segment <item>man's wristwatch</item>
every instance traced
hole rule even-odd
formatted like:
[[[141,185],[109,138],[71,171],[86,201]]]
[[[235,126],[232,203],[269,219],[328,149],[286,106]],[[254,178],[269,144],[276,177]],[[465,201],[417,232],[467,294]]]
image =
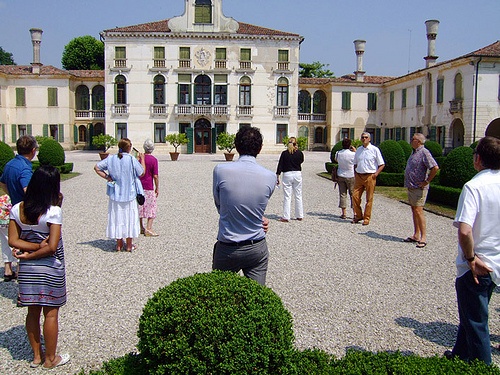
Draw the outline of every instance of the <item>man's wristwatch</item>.
[[[476,256],[476,254],[474,254],[473,257],[467,258],[466,257],[467,262],[471,262],[475,260]]]

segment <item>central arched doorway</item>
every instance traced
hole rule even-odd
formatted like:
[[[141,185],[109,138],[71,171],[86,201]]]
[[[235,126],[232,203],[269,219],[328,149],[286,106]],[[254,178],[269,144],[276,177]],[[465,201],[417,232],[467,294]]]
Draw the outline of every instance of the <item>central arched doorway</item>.
[[[195,153],[211,153],[211,124],[206,118],[201,118],[195,122],[194,131],[195,149]]]
[[[459,146],[464,146],[464,135],[465,131],[463,123],[461,119],[457,119],[455,120],[454,120],[451,126],[452,148],[461,147]]]

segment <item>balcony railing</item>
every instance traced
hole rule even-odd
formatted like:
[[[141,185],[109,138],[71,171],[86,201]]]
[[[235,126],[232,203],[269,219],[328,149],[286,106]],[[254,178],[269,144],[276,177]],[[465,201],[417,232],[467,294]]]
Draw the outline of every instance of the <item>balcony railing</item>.
[[[240,61],[240,69],[248,69],[248,70],[252,69],[252,65],[251,61]]]
[[[450,107],[449,111],[451,114],[461,112],[463,109],[463,105],[462,107],[463,101],[461,100],[453,100],[448,103],[450,103]]]
[[[280,71],[289,71],[289,62],[278,62],[278,68],[276,68]]]
[[[288,106],[275,106],[274,109],[274,116],[277,117],[289,117],[290,115],[290,107]]]
[[[249,105],[240,105],[242,106],[237,106],[237,116],[243,117],[244,116],[253,116],[253,106]]]
[[[167,116],[168,112],[167,110],[168,106],[169,105],[163,104],[152,104],[150,107],[150,112],[151,116],[158,117],[163,117]]]
[[[129,111],[128,110],[129,105],[127,104],[114,104],[111,106],[112,114],[115,115],[119,115],[123,116],[124,115],[128,115]]]
[[[191,66],[191,60],[189,59],[179,59],[179,68],[190,68]]]
[[[75,117],[81,119],[89,119],[93,118],[98,119],[104,119],[105,117],[105,111],[103,110],[75,110]]]
[[[174,109],[175,115],[201,115],[224,116],[230,116],[230,106],[224,105],[199,105],[181,104],[177,104]]]
[[[326,114],[305,113],[304,113],[299,113],[298,115],[298,119],[299,121],[316,122],[325,122],[326,120]]]
[[[226,69],[227,65],[227,61],[225,60],[215,60],[215,68],[218,69]]]
[[[165,64],[165,59],[154,59],[153,62],[154,68],[165,68],[166,62]]]
[[[114,63],[115,68],[126,68],[127,66],[126,61],[127,63],[126,59],[116,59],[115,58]]]

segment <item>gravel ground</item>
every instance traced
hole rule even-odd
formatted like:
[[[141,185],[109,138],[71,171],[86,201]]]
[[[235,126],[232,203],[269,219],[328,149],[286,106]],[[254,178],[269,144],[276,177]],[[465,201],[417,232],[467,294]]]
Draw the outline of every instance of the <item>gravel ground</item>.
[[[426,356],[440,355],[453,345],[458,323],[454,286],[455,268],[454,264],[457,242],[451,219],[428,213],[428,246],[423,250],[401,240],[412,234],[411,214],[408,205],[375,195],[372,221],[369,226],[354,225],[339,218],[338,189],[334,190],[330,181],[317,176],[329,159],[329,152],[306,153],[303,167],[305,220],[278,223],[282,210],[282,191],[277,189],[268,206],[267,216],[272,220],[268,237],[270,257],[267,285],[279,295],[293,316],[297,348],[317,347],[340,357],[350,348],[378,351],[394,350]],[[114,252],[114,242],[105,238],[107,203],[104,181],[92,171],[99,155],[92,152],[73,151],[66,154],[67,160],[75,163],[74,171],[82,174],[61,184],[65,196],[63,234],[67,266],[68,304],[60,309],[59,353],[71,353],[71,362],[51,373],[69,374],[98,367],[104,361],[136,350],[138,319],[147,300],[156,290],[179,278],[210,270],[212,249],[216,237],[218,216],[211,196],[212,170],[216,164],[223,161],[223,155],[181,155],[178,162],[170,162],[168,155],[156,155],[160,161],[160,209],[154,227],[161,237],[137,239],[138,250],[132,253]],[[15,307],[17,284],[0,282],[0,374],[38,374],[43,370],[28,368],[32,355],[24,327],[26,310]],[[497,289],[491,301],[490,331],[493,345],[500,343],[499,295]],[[274,171],[280,155],[259,155],[258,162]],[[493,350],[494,363],[500,363],[499,351]]]

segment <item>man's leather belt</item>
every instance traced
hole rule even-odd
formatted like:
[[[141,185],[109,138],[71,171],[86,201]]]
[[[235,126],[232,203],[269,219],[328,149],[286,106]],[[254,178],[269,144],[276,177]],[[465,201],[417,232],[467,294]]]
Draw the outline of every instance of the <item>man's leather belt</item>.
[[[256,244],[264,240],[265,238],[265,237],[260,239],[254,240],[247,240],[239,242],[228,242],[218,241],[222,244],[226,246],[243,246]]]

